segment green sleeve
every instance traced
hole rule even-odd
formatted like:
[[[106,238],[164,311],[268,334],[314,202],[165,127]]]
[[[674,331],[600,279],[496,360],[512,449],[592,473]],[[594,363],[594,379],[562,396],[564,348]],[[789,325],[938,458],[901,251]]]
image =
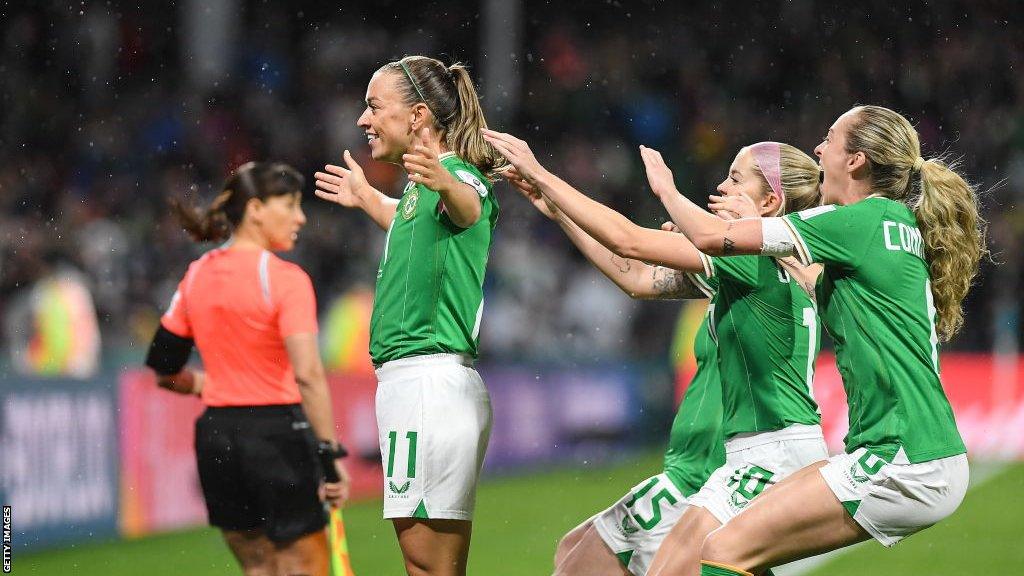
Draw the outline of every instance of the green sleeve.
[[[795,242],[795,254],[803,264],[819,263],[849,267],[855,267],[865,252],[871,240],[875,222],[872,213],[859,205],[843,206],[830,205],[818,207],[787,215],[783,220]]]
[[[485,219],[487,203],[493,200],[491,192],[494,185],[487,178],[483,177],[476,168],[461,162],[443,163],[444,167],[459,181],[468,185],[475,190],[481,201],[482,208],[481,219]],[[443,201],[440,201],[436,212],[438,219],[455,232],[462,229],[452,222],[443,205]]]
[[[718,284],[726,282],[747,287],[756,287],[759,282],[759,262],[760,256],[744,255],[745,256],[709,257],[711,264],[711,280],[716,280]]]
[[[709,298],[713,298],[719,287],[719,279],[714,276],[711,260],[711,257],[699,252],[698,252],[703,268],[703,272],[686,272],[687,276],[695,286]]]
[[[746,287],[754,287],[758,285],[759,267],[759,256],[745,256],[713,257],[700,253],[700,257],[704,268],[704,272],[687,272],[688,276],[695,285],[710,298],[714,297],[723,282]]]

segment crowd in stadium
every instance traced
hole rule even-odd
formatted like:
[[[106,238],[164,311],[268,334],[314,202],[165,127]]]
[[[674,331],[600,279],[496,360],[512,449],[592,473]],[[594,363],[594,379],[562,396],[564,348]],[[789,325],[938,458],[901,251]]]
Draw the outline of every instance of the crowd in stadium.
[[[186,265],[198,252],[170,217],[166,199],[177,195],[207,203],[229,169],[253,158],[280,160],[299,167],[312,191],[312,172],[351,149],[379,189],[399,192],[404,183],[400,170],[368,160],[363,133],[355,126],[368,76],[380,63],[403,54],[434,54],[468,61],[480,78],[480,32],[443,11],[429,12],[397,34],[372,12],[341,14],[321,8],[299,13],[280,4],[252,7],[237,24],[238,34],[248,34],[250,22],[278,22],[254,35],[231,57],[230,82],[204,83],[197,61],[182,53],[163,17],[121,14],[101,4],[80,10],[55,3],[7,15],[0,24],[3,87],[0,117],[0,319],[19,293],[64,265],[80,270],[90,287],[105,343],[125,344],[147,340]],[[498,127],[528,139],[538,155],[584,192],[650,226],[666,217],[645,184],[637,144],[662,150],[681,189],[697,200],[711,192],[740,144],[766,139],[786,140],[809,152],[822,136],[821,129],[856,102],[882,103],[902,111],[915,123],[927,151],[965,154],[965,171],[981,186],[993,253],[1000,266],[986,265],[966,304],[967,322],[954,347],[989,348],[996,334],[996,310],[1014,310],[1019,274],[1017,247],[1024,233],[1024,217],[1018,203],[1024,188],[1024,79],[1004,72],[1024,67],[1024,54],[992,39],[1007,37],[1000,8],[978,8],[967,18],[948,5],[904,13],[875,0],[875,18],[851,14],[839,18],[808,2],[781,2],[781,18],[760,18],[756,11],[738,18],[715,7],[693,9],[682,22],[663,22],[652,9],[582,10],[569,19],[547,14],[544,26],[532,26],[544,11],[525,3],[524,47],[516,57],[524,84],[514,123]],[[484,357],[577,354],[585,357],[621,354],[662,356],[674,305],[630,303],[571,250],[555,226],[538,216],[510,187],[497,188],[502,208],[488,275]],[[383,239],[368,220],[307,195],[304,205],[311,220],[292,255],[313,277],[321,304],[351,287],[372,284]],[[596,33],[609,18],[631,22],[612,34]],[[925,18],[928,27],[904,28],[907,18]],[[829,49],[839,44],[860,46],[856,52]],[[856,38],[887,38],[884,42],[857,43]]]

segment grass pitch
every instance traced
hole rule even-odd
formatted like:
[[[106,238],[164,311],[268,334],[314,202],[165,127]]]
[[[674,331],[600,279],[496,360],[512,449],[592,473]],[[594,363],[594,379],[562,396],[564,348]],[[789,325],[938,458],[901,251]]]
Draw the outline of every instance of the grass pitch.
[[[479,492],[473,542],[469,567],[469,574],[524,575],[550,574],[554,548],[560,536],[584,519],[615,501],[638,482],[660,471],[660,454],[651,454],[610,467],[588,467],[485,481]],[[1020,516],[1024,509],[1024,463],[1017,463],[970,492],[960,510],[950,519],[889,550],[869,542],[814,569],[808,576],[861,576],[866,573],[932,576],[974,574],[1024,574],[1024,547],[1019,545]],[[241,573],[217,533],[209,528],[132,540],[87,545],[14,557],[14,574],[64,574],[85,575],[208,576]],[[344,511],[354,569],[359,576],[400,576],[404,573],[392,527],[380,517],[380,501],[353,504]]]

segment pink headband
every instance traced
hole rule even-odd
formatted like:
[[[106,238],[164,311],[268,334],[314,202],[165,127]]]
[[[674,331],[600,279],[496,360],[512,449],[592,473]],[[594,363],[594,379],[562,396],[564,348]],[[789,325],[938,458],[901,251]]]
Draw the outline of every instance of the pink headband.
[[[784,197],[781,182],[781,145],[777,142],[759,142],[748,147],[755,161],[769,185],[774,195],[778,198],[780,205],[784,203]]]

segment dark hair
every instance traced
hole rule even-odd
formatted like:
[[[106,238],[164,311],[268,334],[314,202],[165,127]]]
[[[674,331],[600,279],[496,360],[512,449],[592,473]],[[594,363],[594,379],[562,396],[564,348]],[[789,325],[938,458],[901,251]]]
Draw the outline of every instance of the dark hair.
[[[410,106],[420,102],[424,103],[433,115],[435,127],[440,131],[449,149],[490,177],[507,166],[507,160],[483,139],[481,132],[487,125],[476,90],[465,66],[458,62],[446,67],[440,60],[423,56],[407,56],[399,60],[386,64],[378,70],[397,74],[404,103]]]
[[[197,242],[218,241],[228,238],[234,228],[241,223],[249,200],[255,198],[261,201],[273,197],[300,193],[304,183],[304,177],[289,164],[264,162],[249,162],[239,167],[225,180],[222,190],[207,209],[200,210],[178,198],[171,199],[172,210],[187,233]]]

